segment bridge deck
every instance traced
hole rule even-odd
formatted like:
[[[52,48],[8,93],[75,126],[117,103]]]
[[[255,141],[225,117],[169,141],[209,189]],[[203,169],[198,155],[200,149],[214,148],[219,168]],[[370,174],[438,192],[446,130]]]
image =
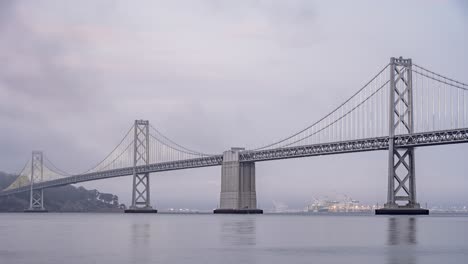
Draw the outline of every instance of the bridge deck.
[[[310,145],[282,148],[253,151],[246,151],[240,154],[240,162],[253,162],[293,158],[356,152],[383,150],[388,149],[389,143],[389,137],[380,137],[376,138],[372,138]],[[400,148],[432,146],[436,145],[466,143],[468,142],[468,128],[461,129],[447,130],[412,134],[402,135],[396,135],[394,143],[396,147]],[[223,160],[222,155],[216,155],[207,157],[177,161],[151,164],[139,166],[135,168],[137,173],[149,173],[165,171],[186,169],[221,165]],[[69,177],[34,184],[33,189],[42,189],[96,180],[117,177],[132,175],[134,171],[134,167],[128,167],[124,168],[71,176]],[[23,192],[30,191],[30,185],[14,189],[0,192],[0,196],[4,196]]]

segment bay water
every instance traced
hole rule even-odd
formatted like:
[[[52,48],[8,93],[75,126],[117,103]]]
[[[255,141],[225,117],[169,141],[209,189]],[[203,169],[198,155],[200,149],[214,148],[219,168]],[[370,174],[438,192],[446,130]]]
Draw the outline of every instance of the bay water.
[[[354,263],[468,263],[468,215],[396,216],[352,215],[265,214],[260,215],[168,214],[72,213],[53,213],[37,214],[15,213],[0,213],[0,264],[7,264],[82,264],[91,263],[108,264],[183,263]]]

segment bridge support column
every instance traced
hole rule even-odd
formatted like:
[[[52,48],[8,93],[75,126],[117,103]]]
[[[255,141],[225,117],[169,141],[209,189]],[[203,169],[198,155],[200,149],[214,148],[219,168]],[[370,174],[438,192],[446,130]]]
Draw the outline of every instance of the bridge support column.
[[[255,162],[239,162],[239,152],[244,149],[238,148],[232,148],[232,149],[223,153],[223,159],[221,177],[221,183],[220,204],[219,208],[214,210],[215,214],[223,213],[242,214],[262,214],[263,210],[257,209],[255,180]]]
[[[157,210],[153,209],[150,203],[150,182],[149,173],[140,173],[137,166],[149,164],[149,121],[139,120],[135,120],[134,129],[134,157],[133,178],[132,199],[132,203],[129,209],[125,210],[125,213],[157,213]]]
[[[413,100],[412,77],[412,64],[411,59],[405,59],[401,58],[391,58],[390,63],[390,79],[389,140],[388,187],[387,203],[385,204],[383,209],[376,210],[376,214],[403,215],[427,214],[430,212],[426,209],[422,209],[416,199],[415,162],[414,147],[398,149],[394,147],[394,138],[395,134],[414,134],[413,115]]]
[[[40,151],[32,151],[31,169],[31,173],[30,194],[30,205],[28,209],[24,210],[24,212],[48,212],[44,207],[43,200],[43,189],[34,189],[34,183],[40,183],[43,179],[43,153]]]

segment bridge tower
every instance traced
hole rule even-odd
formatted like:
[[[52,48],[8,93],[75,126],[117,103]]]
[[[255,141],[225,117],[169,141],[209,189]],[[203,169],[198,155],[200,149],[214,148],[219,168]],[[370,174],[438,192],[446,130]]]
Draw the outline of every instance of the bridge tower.
[[[257,209],[255,180],[255,162],[239,162],[240,151],[245,150],[242,148],[232,148],[232,149],[223,153],[223,159],[221,177],[220,207],[214,210],[214,213],[226,213],[249,214],[262,214],[263,210]]]
[[[416,196],[415,161],[415,147],[399,148],[394,147],[395,134],[414,134],[413,103],[412,66],[412,59],[394,58],[390,58],[390,64],[389,125],[389,148],[388,171],[388,189],[387,202],[382,209],[376,210],[376,214],[428,214],[428,209],[421,209]]]
[[[42,182],[43,178],[43,151],[32,151],[31,167],[30,190],[30,204],[29,208],[24,211],[27,212],[48,212],[44,207],[43,200],[43,189],[34,189],[34,184],[37,183]]]
[[[145,120],[135,120],[134,129],[134,149],[133,178],[132,199],[132,203],[129,209],[125,210],[125,213],[154,213],[158,212],[150,206],[150,182],[149,173],[140,173],[139,165],[149,165],[149,155],[150,151],[149,138],[149,121]]]

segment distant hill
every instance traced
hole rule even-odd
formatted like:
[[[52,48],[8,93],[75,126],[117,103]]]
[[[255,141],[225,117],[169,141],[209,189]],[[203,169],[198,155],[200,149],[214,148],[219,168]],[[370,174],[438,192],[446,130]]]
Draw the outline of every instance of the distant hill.
[[[44,190],[44,205],[48,211],[65,212],[82,212],[113,211],[120,211],[124,209],[124,205],[119,204],[118,196],[107,193],[101,193],[96,190],[88,190],[82,187],[76,187],[70,185],[66,186],[47,189]],[[22,211],[29,207],[29,192],[4,197],[0,197],[0,211],[8,211],[12,212],[17,211]],[[17,178],[13,175],[7,174],[3,172],[0,172],[0,191],[6,188]]]

